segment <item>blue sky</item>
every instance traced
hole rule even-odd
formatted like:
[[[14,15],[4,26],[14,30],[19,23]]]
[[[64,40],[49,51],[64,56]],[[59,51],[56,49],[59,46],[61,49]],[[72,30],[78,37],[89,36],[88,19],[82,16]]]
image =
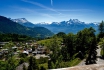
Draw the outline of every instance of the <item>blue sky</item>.
[[[53,22],[58,22],[66,20],[66,21],[70,19],[79,19],[81,21],[88,22],[86,23],[93,22],[102,22],[100,21],[104,20],[104,0],[0,0],[0,15],[4,16],[9,18],[9,17],[13,19],[20,18],[25,18],[31,22],[35,23],[42,22],[50,22],[48,23],[55,21]]]

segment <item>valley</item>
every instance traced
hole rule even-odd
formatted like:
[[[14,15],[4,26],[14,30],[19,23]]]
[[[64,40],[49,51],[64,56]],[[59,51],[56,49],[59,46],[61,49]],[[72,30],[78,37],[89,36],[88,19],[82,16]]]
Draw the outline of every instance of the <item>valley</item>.
[[[50,69],[63,68],[70,67],[78,65],[86,65],[99,63],[104,61],[103,58],[104,53],[103,52],[103,48],[102,48],[101,47],[101,51],[97,51],[98,47],[97,46],[98,44],[102,46],[103,47],[103,35],[104,35],[103,28],[104,23],[103,21],[99,23],[91,23],[87,24],[84,22],[82,22],[77,19],[71,19],[68,21],[63,21],[59,23],[60,22],[54,22],[50,24],[46,23],[42,24],[41,23],[37,24],[34,24],[28,21],[24,18],[18,19],[14,19],[16,20],[5,18],[7,17],[0,16],[0,26],[1,24],[0,33],[0,43],[1,41],[0,48],[0,62],[2,67],[1,70],[6,69],[14,69],[19,70],[28,69],[33,70],[31,69],[44,70]],[[97,52],[102,58],[102,59],[97,58]],[[8,64],[9,62],[12,63],[12,64]],[[10,67],[8,67],[4,66],[6,65]],[[11,65],[13,64],[13,66]]]
[[[104,0],[0,0],[0,70],[104,70],[104,12]]]

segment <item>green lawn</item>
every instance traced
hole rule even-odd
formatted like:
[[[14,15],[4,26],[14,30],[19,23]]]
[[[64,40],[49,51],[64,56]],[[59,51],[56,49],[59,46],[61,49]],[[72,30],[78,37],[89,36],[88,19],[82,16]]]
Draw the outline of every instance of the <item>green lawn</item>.
[[[54,38],[50,39],[47,39],[39,41],[36,43],[43,45],[47,46],[47,47],[52,43],[53,39]],[[60,43],[62,40],[62,38],[57,38],[58,42]]]
[[[102,56],[104,56],[104,50],[102,48],[100,54]]]
[[[69,65],[70,63],[70,66],[74,66],[80,63],[81,61],[81,59],[77,58],[73,59],[75,60],[70,61]]]

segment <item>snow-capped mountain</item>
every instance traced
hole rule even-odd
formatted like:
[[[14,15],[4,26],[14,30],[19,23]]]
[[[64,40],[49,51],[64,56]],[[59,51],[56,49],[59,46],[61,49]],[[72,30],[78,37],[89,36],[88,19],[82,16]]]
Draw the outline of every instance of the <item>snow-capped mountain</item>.
[[[24,26],[29,27],[37,27],[35,25],[24,18],[20,18],[16,19],[11,19],[11,20]]]
[[[12,21],[19,23],[23,23],[30,22],[28,21],[24,18],[19,18],[17,19],[12,19]]]
[[[96,31],[98,31],[98,27],[99,23],[97,22],[86,23],[78,20],[79,19],[71,19],[67,21],[55,22],[53,22],[50,24],[43,22],[35,24],[32,23],[28,21],[24,18],[19,18],[21,19],[12,19],[13,21],[21,24],[28,27],[36,27],[36,26],[40,27],[44,27],[50,30],[55,33],[61,32],[70,33],[68,32],[76,33],[81,30],[85,28],[93,27]]]

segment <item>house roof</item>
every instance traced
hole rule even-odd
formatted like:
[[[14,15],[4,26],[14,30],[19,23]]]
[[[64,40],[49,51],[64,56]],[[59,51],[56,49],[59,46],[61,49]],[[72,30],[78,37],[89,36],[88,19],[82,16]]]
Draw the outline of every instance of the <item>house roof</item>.
[[[30,54],[26,51],[23,51],[23,53]]]

